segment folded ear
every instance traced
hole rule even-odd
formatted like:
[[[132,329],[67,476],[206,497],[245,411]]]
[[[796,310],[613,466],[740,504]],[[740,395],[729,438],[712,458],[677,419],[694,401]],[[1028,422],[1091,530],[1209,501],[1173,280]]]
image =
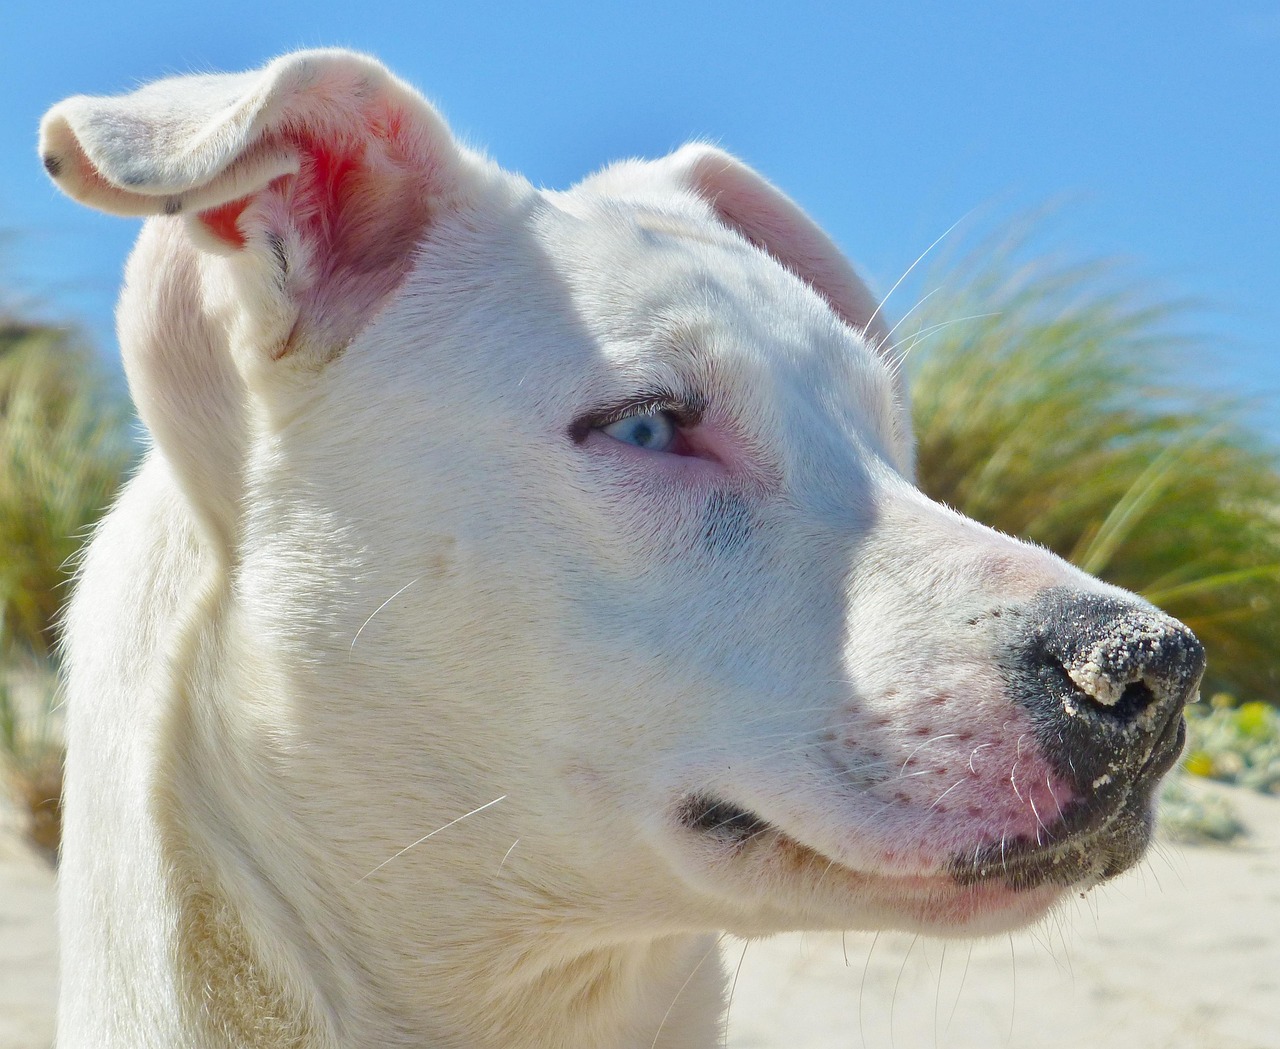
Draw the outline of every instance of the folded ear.
[[[249,345],[234,348],[279,358],[301,349],[320,357],[339,351],[368,320],[374,307],[402,278],[435,210],[448,204],[464,184],[463,169],[475,160],[454,141],[442,119],[419,95],[370,58],[344,51],[311,51],[284,56],[253,74],[190,76],[158,81],[124,97],[72,97],[52,109],[42,122],[40,150],[47,172],[69,195],[89,205],[115,214],[184,216],[194,244],[233,260],[234,297],[245,307],[240,333]]]
[[[208,535],[224,550],[234,541],[246,443],[245,388],[266,376],[306,375],[348,346],[402,281],[433,221],[477,191],[487,164],[461,147],[429,103],[373,60],[341,50],[290,54],[251,74],[190,76],[163,80],[121,97],[74,97],[53,108],[42,121],[40,150],[47,172],[71,196],[96,208],[122,215],[151,216],[129,265],[117,320],[125,365],[139,410]]]

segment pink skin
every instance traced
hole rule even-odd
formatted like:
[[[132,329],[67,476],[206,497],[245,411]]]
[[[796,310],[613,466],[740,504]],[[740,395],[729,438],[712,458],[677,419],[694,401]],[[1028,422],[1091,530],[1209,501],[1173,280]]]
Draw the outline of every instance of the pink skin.
[[[744,783],[724,784],[722,795],[757,812],[790,835],[801,834],[796,843],[857,872],[878,872],[895,880],[934,879],[944,873],[957,855],[1020,838],[1047,845],[1056,840],[1055,829],[1074,793],[1054,775],[1029,738],[1007,722],[1006,730],[985,735],[992,743],[959,743],[943,730],[934,739],[935,756],[925,760],[927,747],[910,749],[894,771],[887,770],[852,784],[844,761],[851,753],[844,748],[827,753],[827,770],[811,769],[804,786],[780,792],[759,785],[775,778],[755,775],[756,787]],[[879,760],[862,745],[847,767]],[[777,777],[779,784],[795,780],[790,769]]]
[[[686,483],[708,485],[721,484],[735,475],[748,474],[746,459],[733,436],[721,421],[709,419],[692,428],[677,428],[674,444],[662,451],[643,448],[618,440],[599,430],[591,431],[583,446],[595,454],[610,456],[616,460],[620,468],[642,469],[656,473],[663,479],[677,479]]]
[[[1074,790],[1059,778],[1037,750],[1027,718],[1011,709],[1000,725],[980,717],[920,727],[903,740],[900,731],[888,736],[889,719],[882,716],[868,725],[846,722],[844,748],[851,747],[855,739],[861,761],[871,755],[898,765],[898,770],[868,790],[886,811],[886,825],[925,823],[924,838],[937,838],[948,851],[963,845],[954,831],[960,816],[964,840],[988,842],[1025,837],[1046,844],[1053,840],[1053,827],[1061,821],[1063,811],[1076,797]],[[941,697],[927,697],[927,704],[942,706]],[[919,739],[900,759],[908,741]]]

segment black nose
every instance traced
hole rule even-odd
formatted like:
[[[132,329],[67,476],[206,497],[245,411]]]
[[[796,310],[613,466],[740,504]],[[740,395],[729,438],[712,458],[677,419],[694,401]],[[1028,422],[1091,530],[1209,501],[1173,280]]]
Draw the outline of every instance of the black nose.
[[[1008,691],[1032,716],[1041,748],[1062,776],[1083,791],[1096,791],[1113,784],[1120,788],[1140,780],[1153,782],[1173,764],[1181,750],[1185,729],[1180,715],[1185,704],[1195,699],[1205,664],[1204,648],[1186,626],[1150,607],[1112,597],[1054,588],[1005,618],[1009,631],[1002,666]]]

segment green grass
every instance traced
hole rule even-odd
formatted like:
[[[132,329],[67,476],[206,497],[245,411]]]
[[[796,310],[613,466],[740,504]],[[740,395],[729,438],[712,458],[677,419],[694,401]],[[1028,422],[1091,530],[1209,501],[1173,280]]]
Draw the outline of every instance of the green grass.
[[[72,562],[90,528],[109,504],[135,454],[128,436],[126,401],[112,390],[91,352],[66,331],[55,327],[0,320],[0,778],[27,812],[29,837],[52,854],[59,839],[63,747],[55,712],[57,623],[67,594]]]
[[[1213,346],[1179,335],[1185,310],[1123,285],[1109,265],[1020,264],[1017,247],[1001,247],[950,263],[928,283],[943,288],[923,302],[904,346],[912,373],[920,485],[930,495],[989,525],[1046,546],[1089,572],[1141,594],[1189,624],[1204,642],[1210,659],[1205,692],[1226,690],[1253,700],[1240,705],[1224,692],[1188,712],[1188,744],[1182,770],[1168,778],[1161,799],[1162,824],[1171,835],[1189,841],[1229,841],[1246,832],[1227,799],[1191,788],[1192,775],[1277,794],[1280,788],[1280,647],[1280,480],[1276,452],[1241,422],[1240,406],[1173,380],[1184,361],[1213,362]]]
[[[0,660],[14,654],[47,660],[55,648],[57,619],[65,599],[71,563],[89,529],[108,505],[135,453],[127,433],[127,411],[121,395],[114,395],[91,353],[63,329],[0,321],[0,623]]]
[[[1111,267],[1019,264],[1016,252],[997,251],[983,260],[961,259],[933,281],[944,289],[922,303],[909,347],[921,487],[930,495],[997,529],[1041,543],[1089,572],[1141,594],[1191,626],[1207,646],[1209,688],[1280,704],[1280,481],[1276,453],[1241,423],[1237,406],[1172,380],[1182,359],[1213,362],[1213,346],[1178,336],[1183,309],[1123,288]]]
[[[1214,696],[1207,707],[1199,705],[1188,710],[1188,740],[1182,765],[1191,774],[1280,796],[1280,715],[1275,708],[1260,702],[1237,704],[1232,696],[1220,694]]]

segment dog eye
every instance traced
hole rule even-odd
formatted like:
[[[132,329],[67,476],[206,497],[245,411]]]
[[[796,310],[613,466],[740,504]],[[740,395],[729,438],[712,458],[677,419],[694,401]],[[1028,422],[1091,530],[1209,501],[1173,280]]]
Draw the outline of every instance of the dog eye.
[[[600,428],[603,433],[616,440],[644,449],[659,452],[667,451],[674,445],[677,434],[676,424],[669,411],[654,411],[625,417]]]

